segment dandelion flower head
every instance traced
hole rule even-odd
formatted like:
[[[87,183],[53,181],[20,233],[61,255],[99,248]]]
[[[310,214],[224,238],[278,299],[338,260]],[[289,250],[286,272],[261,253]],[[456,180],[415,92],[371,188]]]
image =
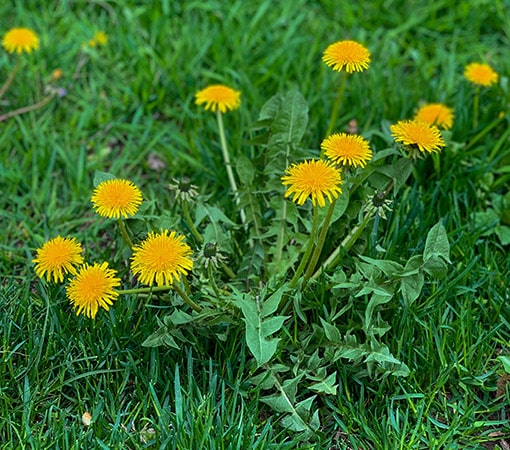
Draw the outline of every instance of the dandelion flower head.
[[[332,162],[320,160],[309,160],[296,164],[294,164],[286,170],[286,174],[282,178],[282,184],[288,186],[285,197],[293,196],[292,200],[302,206],[309,196],[314,207],[317,204],[321,207],[325,206],[325,196],[331,203],[333,198],[337,198],[338,194],[342,192],[340,186],[342,182],[340,172]]]
[[[471,83],[483,86],[490,86],[498,82],[498,74],[492,67],[487,64],[481,63],[471,63],[466,66],[464,71],[464,75],[468,81],[472,82]]]
[[[200,91],[195,94],[195,104],[200,105],[205,103],[205,109],[214,112],[218,110],[222,113],[224,113],[228,111],[237,109],[240,105],[240,92],[223,85],[211,85]]]
[[[100,182],[95,189],[91,198],[95,210],[100,216],[119,219],[121,216],[125,218],[135,215],[142,201],[142,196],[141,192],[135,184],[130,181],[122,179],[112,179]]]
[[[42,278],[46,275],[47,282],[53,277],[53,282],[63,282],[65,274],[69,273],[74,275],[76,272],[75,265],[79,265],[83,263],[83,259],[81,255],[82,247],[80,243],[74,238],[58,236],[46,242],[41,248],[37,249],[37,256],[32,261],[35,265],[35,271],[38,277]]]
[[[39,48],[39,39],[36,33],[32,30],[28,28],[11,28],[4,36],[2,40],[2,44],[5,50],[9,53],[15,53],[20,54],[24,52],[29,53]]]
[[[345,68],[346,72],[350,73],[355,72],[360,72],[366,69],[368,69],[370,61],[370,51],[358,42],[350,40],[343,40],[329,45],[324,52],[322,58],[324,62],[334,70],[340,72]]]
[[[434,125],[447,130],[451,129],[453,125],[454,114],[452,109],[440,103],[434,103],[432,104],[428,104],[421,106],[415,115],[414,120],[425,122],[429,124]]]
[[[184,241],[184,236],[181,235],[177,236],[175,231],[163,230],[159,233],[149,232],[148,237],[140,244],[134,247],[131,264],[131,269],[134,275],[138,275],[138,278],[141,283],[151,286],[155,283],[159,286],[171,285],[174,280],[180,281],[180,275],[186,275],[188,271],[193,268],[193,261],[191,258],[192,250]]]
[[[82,313],[91,318],[95,318],[99,307],[109,310],[109,308],[118,297],[120,293],[114,289],[120,285],[121,280],[116,277],[116,271],[108,267],[108,263],[104,262],[101,264],[94,263],[92,266],[86,263],[80,267],[77,274],[70,282],[66,289],[66,294],[70,301],[71,305],[77,308],[76,315]]]
[[[322,141],[321,145],[321,149],[325,151],[325,155],[335,163],[344,165],[365,167],[367,163],[372,157],[372,152],[369,145],[369,142],[361,136],[353,134],[339,133],[330,136]]]
[[[422,152],[438,152],[445,145],[439,130],[435,125],[431,125],[428,123],[416,120],[404,120],[390,126],[390,131],[396,142],[400,142],[404,144],[418,149]]]

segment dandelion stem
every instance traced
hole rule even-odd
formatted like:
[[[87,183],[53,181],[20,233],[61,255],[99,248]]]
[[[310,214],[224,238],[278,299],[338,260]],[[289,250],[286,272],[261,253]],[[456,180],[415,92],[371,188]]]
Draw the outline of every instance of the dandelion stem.
[[[189,212],[188,203],[184,200],[185,201],[181,201],[181,204],[184,216],[187,223],[192,233],[200,244],[204,242],[204,240],[202,236],[198,231],[195,226]]]
[[[338,117],[339,108],[343,98],[347,76],[346,72],[342,72],[341,75],[340,85],[337,94],[336,98],[331,111],[328,127],[325,136],[328,137],[334,129],[336,121]],[[324,151],[322,149],[321,156]]]
[[[51,101],[56,94],[52,93],[40,101],[34,104],[17,109],[4,114],[0,115],[0,122],[4,121],[12,117],[26,113],[31,111],[36,110],[44,106]]]
[[[217,113],[217,119],[220,137],[221,148],[229,182],[233,193],[236,204],[239,205],[240,201],[238,193],[238,190],[233,171],[232,166],[229,155],[225,134],[223,122],[222,118],[222,114],[218,108]],[[241,221],[244,224],[246,221],[246,216],[244,211],[241,207],[240,213]]]
[[[186,292],[181,289],[178,285],[174,284],[171,286],[182,298],[193,310],[197,312],[201,312],[202,308],[191,299]]]
[[[473,128],[476,128],[478,125],[479,102],[480,89],[477,87],[475,90],[473,101]]]
[[[14,66],[12,70],[7,79],[0,89],[0,98],[3,97],[3,96],[10,86],[16,75],[19,69],[21,61],[21,58],[18,57]]]
[[[134,246],[129,236],[124,222],[122,218],[119,218],[118,222],[121,234],[125,241],[132,250]]]
[[[308,262],[312,252],[315,242],[315,238],[318,226],[318,208],[314,206],[314,210],[312,226],[306,248],[300,263],[294,275],[289,284],[289,286],[291,289],[295,287],[305,267]]]
[[[323,247],[332,216],[338,198],[337,196],[330,204],[320,232],[317,244],[314,249],[314,250],[307,267],[304,278],[303,286],[305,286],[307,282],[310,278],[315,268]]]
[[[335,267],[338,263],[338,259],[341,249],[348,251],[352,247],[363,231],[378,208],[373,207],[367,208],[367,210],[363,222],[359,225],[353,228],[349,234],[342,242],[333,252],[326,260],[323,264],[314,274],[311,278],[316,279],[322,272],[331,267]]]
[[[223,261],[221,264],[222,268],[229,278],[231,278],[231,279],[236,277],[236,275]]]
[[[212,264],[209,264],[207,269],[208,273],[209,282],[211,283],[211,286],[215,294],[219,299],[220,295],[221,297],[219,289],[215,281],[213,272],[212,268]]]

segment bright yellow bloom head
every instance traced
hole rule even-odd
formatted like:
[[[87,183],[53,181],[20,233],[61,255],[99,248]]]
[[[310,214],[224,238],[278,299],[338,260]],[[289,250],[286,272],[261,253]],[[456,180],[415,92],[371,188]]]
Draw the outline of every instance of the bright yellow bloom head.
[[[400,121],[390,126],[391,133],[396,142],[400,142],[404,144],[418,149],[422,152],[427,152],[431,153],[440,151],[445,145],[439,130],[435,125],[431,125],[425,122],[414,120],[408,120],[404,121]]]
[[[475,84],[485,86],[490,86],[498,82],[498,73],[493,70],[492,67],[487,64],[479,63],[471,63],[466,66],[464,71],[464,75],[468,81]]]
[[[349,73],[362,71],[368,69],[370,61],[370,54],[369,50],[359,43],[351,40],[346,40],[334,43],[328,46],[324,52],[322,58],[326,65],[331,66],[333,70],[340,72],[344,69]]]
[[[452,128],[453,124],[454,114],[452,109],[442,104],[438,103],[428,104],[421,106],[415,115],[414,120],[425,122],[429,124],[434,125],[447,130]]]
[[[325,155],[334,162],[338,164],[344,165],[365,167],[367,162],[372,158],[372,152],[369,145],[369,142],[359,135],[342,133],[337,134],[334,134],[323,140],[321,144],[321,149],[325,151]]]
[[[122,179],[112,179],[101,182],[95,189],[91,198],[95,210],[99,215],[110,218],[116,218],[133,216],[137,211],[142,201],[142,195],[137,186],[130,181]]]
[[[80,267],[77,274],[70,282],[66,289],[66,294],[70,301],[71,305],[77,308],[76,315],[83,313],[88,317],[95,318],[99,306],[107,310],[119,296],[119,292],[114,289],[121,285],[121,280],[116,277],[116,271],[108,267],[108,262],[104,262],[100,265],[96,263],[92,266],[86,263]]]
[[[94,36],[93,39],[97,45],[104,46],[107,44],[109,38],[107,34],[105,32],[101,31],[97,31]]]
[[[195,104],[200,105],[205,103],[205,109],[210,110],[214,112],[218,110],[222,113],[224,113],[228,111],[237,109],[240,105],[240,92],[223,85],[211,85],[195,94]]]
[[[302,206],[309,196],[314,207],[317,204],[321,207],[325,206],[325,196],[331,203],[333,198],[337,198],[338,194],[342,192],[340,186],[342,182],[340,172],[332,163],[321,160],[311,160],[292,165],[286,171],[286,175],[282,177],[282,184],[288,186],[285,197],[294,196],[292,200]]]
[[[188,271],[193,268],[193,261],[191,258],[192,250],[187,244],[183,242],[184,236],[179,236],[173,231],[169,234],[169,230],[162,230],[162,233],[149,232],[148,237],[140,244],[134,247],[131,264],[131,269],[134,275],[138,275],[138,278],[141,283],[151,286],[155,283],[159,286],[171,285],[175,279],[179,282],[181,274],[186,275]]]
[[[83,264],[83,259],[81,255],[82,249],[81,244],[74,238],[58,236],[46,242],[41,248],[37,249],[37,256],[32,261],[35,265],[35,271],[38,277],[42,278],[46,275],[47,282],[53,277],[53,282],[63,282],[65,273],[76,274],[75,265]]]
[[[16,53],[20,54],[24,52],[29,53],[39,48],[39,38],[33,30],[26,28],[12,28],[3,36],[2,44],[5,50],[9,53]]]

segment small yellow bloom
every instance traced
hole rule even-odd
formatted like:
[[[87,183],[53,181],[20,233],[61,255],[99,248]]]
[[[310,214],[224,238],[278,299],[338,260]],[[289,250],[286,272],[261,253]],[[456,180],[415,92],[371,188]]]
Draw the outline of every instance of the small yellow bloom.
[[[321,207],[325,206],[325,196],[331,203],[333,198],[337,198],[338,194],[342,192],[340,186],[342,182],[340,172],[332,163],[321,160],[311,160],[292,165],[286,171],[286,175],[282,177],[282,184],[289,186],[284,197],[294,196],[292,200],[299,205],[303,205],[307,198],[310,197],[314,207],[317,204]]]
[[[237,109],[240,105],[240,92],[223,85],[212,85],[195,93],[195,104],[200,105],[205,103],[205,109],[214,112],[218,110],[222,113],[224,113],[228,111]]]
[[[362,71],[368,69],[370,61],[370,51],[358,42],[350,40],[345,40],[334,43],[328,46],[324,52],[322,58],[326,65],[331,66],[333,70],[340,72],[344,69],[349,73]]]
[[[142,201],[142,194],[136,185],[130,181],[122,179],[112,179],[101,182],[95,189],[91,198],[95,210],[100,216],[119,219],[122,215],[125,218],[135,215]]]
[[[138,275],[138,278],[141,283],[151,286],[155,283],[159,286],[171,285],[174,280],[180,281],[180,275],[186,275],[188,271],[193,268],[193,261],[191,258],[192,250],[187,244],[183,242],[184,236],[179,236],[173,231],[169,234],[169,230],[162,230],[162,233],[149,232],[148,237],[140,244],[134,247],[131,264],[131,269],[134,275]]]
[[[452,109],[442,104],[438,103],[434,103],[432,104],[428,104],[421,106],[415,115],[414,120],[425,122],[432,125],[436,125],[441,128],[448,130],[452,128],[453,124],[454,114]]]
[[[490,86],[498,82],[498,73],[492,69],[492,67],[487,64],[479,63],[471,63],[466,66],[464,71],[464,75],[468,81],[475,84],[485,86]]]
[[[55,69],[54,69],[51,76],[53,80],[57,81],[58,80],[63,76],[63,70],[59,68]]]
[[[77,308],[76,315],[83,313],[88,317],[95,318],[99,307],[109,310],[109,308],[118,297],[120,293],[114,289],[121,285],[121,280],[116,277],[117,271],[108,268],[108,262],[104,262],[100,265],[96,263],[92,266],[86,263],[78,269],[76,277],[72,279],[66,289],[66,294],[70,301],[71,305]]]
[[[368,141],[361,136],[357,135],[342,133],[334,134],[322,141],[321,148],[325,151],[325,155],[337,164],[365,167],[367,162],[371,159],[372,153]]]
[[[2,44],[5,50],[10,53],[16,53],[20,54],[24,52],[29,53],[39,48],[39,39],[37,35],[33,30],[26,28],[12,28],[3,36]]]
[[[435,125],[431,125],[425,122],[414,120],[409,120],[405,121],[400,121],[390,126],[391,133],[396,142],[400,142],[413,148],[417,148],[422,152],[439,152],[445,145],[439,129]]]
[[[97,31],[94,36],[93,38],[96,44],[101,46],[105,46],[107,43],[109,38],[107,34],[105,32],[101,31]]]
[[[75,265],[79,265],[83,263],[83,259],[81,255],[82,247],[80,243],[74,238],[58,236],[46,242],[41,248],[37,249],[37,256],[32,261],[35,265],[35,271],[38,277],[42,278],[46,275],[47,282],[53,277],[53,282],[63,282],[65,274],[69,273],[74,275],[76,272]]]

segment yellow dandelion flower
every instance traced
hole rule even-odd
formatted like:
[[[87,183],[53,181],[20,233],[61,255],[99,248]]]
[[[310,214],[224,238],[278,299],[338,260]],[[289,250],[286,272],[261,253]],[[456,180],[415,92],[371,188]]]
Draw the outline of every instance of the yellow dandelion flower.
[[[479,63],[471,63],[466,66],[464,71],[464,75],[468,81],[475,84],[485,86],[490,86],[498,82],[498,73],[494,71],[492,67],[487,64]]]
[[[195,104],[200,105],[205,103],[205,109],[214,112],[218,110],[222,113],[224,113],[228,111],[237,109],[240,105],[240,92],[223,85],[212,85],[195,93]]]
[[[32,30],[28,28],[12,28],[3,36],[2,44],[5,50],[9,53],[16,53],[20,54],[24,52],[29,53],[39,48],[39,39],[36,33]]]
[[[183,242],[184,236],[179,236],[173,231],[169,234],[169,230],[162,230],[161,233],[149,232],[148,237],[140,244],[134,247],[131,264],[131,269],[134,275],[138,275],[138,278],[141,283],[151,286],[155,283],[159,286],[164,286],[172,284],[174,280],[180,281],[180,274],[186,275],[188,271],[193,268],[193,261],[190,256],[192,252],[191,248],[187,244]]]
[[[453,124],[454,114],[452,109],[440,103],[434,103],[432,104],[426,104],[419,108],[415,115],[414,120],[425,122],[432,125],[436,125],[441,128],[448,130],[452,128]]]
[[[74,238],[58,236],[46,242],[41,248],[37,249],[37,256],[32,261],[35,265],[35,271],[38,277],[42,278],[46,275],[47,282],[53,277],[53,282],[63,282],[65,274],[69,273],[74,275],[76,272],[75,265],[79,265],[83,263],[83,259],[81,255],[82,247],[80,243]]]
[[[142,201],[142,194],[136,185],[130,181],[122,179],[111,179],[99,183],[93,193],[91,200],[97,213],[104,217],[119,219],[122,215],[125,218],[135,215]]]
[[[107,34],[105,32],[101,31],[97,31],[94,36],[93,39],[97,45],[104,46],[107,44],[109,38]]]
[[[412,147],[417,148],[422,152],[427,152],[431,153],[440,151],[445,145],[439,130],[435,125],[431,125],[425,122],[414,120],[408,120],[404,121],[400,121],[390,126],[391,133],[395,140],[396,141]]]
[[[92,266],[86,263],[80,267],[77,274],[70,282],[66,289],[66,294],[70,301],[71,305],[77,308],[76,315],[83,313],[88,317],[95,318],[99,306],[107,310],[119,296],[119,292],[114,289],[122,284],[120,278],[116,277],[117,272],[113,269],[108,268],[108,263],[104,262],[101,264],[94,263]]]
[[[345,40],[334,43],[328,46],[324,52],[322,58],[326,65],[331,66],[333,70],[340,72],[344,69],[349,73],[362,71],[368,69],[370,61],[370,51],[358,42],[350,40]]]
[[[325,151],[325,155],[337,164],[365,167],[367,163],[372,157],[372,152],[369,145],[369,142],[361,136],[352,134],[338,133],[330,136],[322,141],[321,145],[321,149]]]
[[[292,200],[299,205],[303,205],[307,198],[310,197],[313,205],[317,204],[321,207],[325,206],[325,196],[331,203],[333,198],[337,198],[338,194],[342,192],[340,186],[342,182],[340,172],[332,163],[321,160],[311,160],[292,165],[286,171],[286,175],[282,177],[282,185],[289,185],[284,197],[294,196]]]

